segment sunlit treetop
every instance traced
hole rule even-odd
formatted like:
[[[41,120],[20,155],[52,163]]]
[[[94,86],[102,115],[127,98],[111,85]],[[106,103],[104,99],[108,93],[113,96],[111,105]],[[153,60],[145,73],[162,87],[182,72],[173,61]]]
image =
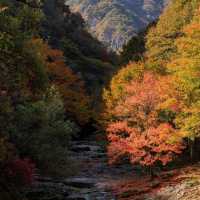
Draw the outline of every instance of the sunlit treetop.
[[[167,62],[177,53],[177,48],[175,42],[176,39],[183,36],[182,30],[185,25],[189,24],[195,12],[199,5],[199,0],[176,0],[171,2],[164,12],[161,16],[156,26],[151,29],[147,35],[146,41],[147,39],[146,47],[147,51],[146,55],[149,68],[153,69],[161,73],[165,73],[166,67]]]

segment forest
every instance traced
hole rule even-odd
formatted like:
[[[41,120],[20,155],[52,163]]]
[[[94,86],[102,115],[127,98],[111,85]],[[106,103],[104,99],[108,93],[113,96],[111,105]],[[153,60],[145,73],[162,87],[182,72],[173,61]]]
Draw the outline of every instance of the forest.
[[[174,0],[168,5],[159,18],[125,44],[119,54],[112,51],[108,47],[97,40],[90,32],[81,14],[72,12],[64,0],[0,0],[0,200],[157,200],[192,200],[191,191],[196,195],[193,199],[199,199],[200,190],[200,120],[200,0]],[[172,184],[184,184],[183,192],[185,196],[178,197],[166,188]]]

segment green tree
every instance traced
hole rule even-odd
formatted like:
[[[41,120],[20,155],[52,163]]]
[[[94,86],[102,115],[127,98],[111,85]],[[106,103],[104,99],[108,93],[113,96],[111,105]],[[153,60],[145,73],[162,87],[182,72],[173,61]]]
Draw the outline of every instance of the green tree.
[[[144,52],[145,52],[145,42],[144,35],[139,33],[139,35],[137,36],[132,37],[128,43],[123,46],[122,52],[120,56],[120,60],[121,64],[127,64],[131,61],[133,61],[137,62],[142,60]]]
[[[5,91],[15,99],[20,96],[25,96],[31,92],[37,92],[40,90],[44,90],[47,82],[47,78],[43,62],[40,56],[35,49],[30,48],[29,41],[32,37],[37,37],[37,31],[41,17],[41,12],[32,9],[25,5],[17,6],[13,4],[8,4],[8,9],[5,11],[0,13],[0,65],[1,74],[0,77],[0,89]]]
[[[154,21],[148,25],[147,28],[146,28],[138,33],[137,35],[132,37],[128,42],[128,43],[123,46],[122,51],[120,55],[120,64],[124,64],[123,65],[130,63],[128,62],[135,62],[144,61],[145,58],[144,58],[146,50],[145,43],[146,45],[146,37],[148,32],[152,27],[156,26],[157,21]]]
[[[58,175],[63,175],[65,171],[63,167],[67,168],[68,164],[67,149],[71,136],[76,133],[78,129],[75,124],[65,119],[65,111],[64,106],[59,94],[56,89],[53,87],[48,90],[46,95],[39,101],[31,103],[27,102],[26,104],[18,105],[16,109],[15,118],[15,122],[13,122],[13,126],[11,127],[10,134],[11,141],[15,143],[20,152],[21,156],[26,157],[30,157],[38,164],[39,168],[44,170],[48,173]]]

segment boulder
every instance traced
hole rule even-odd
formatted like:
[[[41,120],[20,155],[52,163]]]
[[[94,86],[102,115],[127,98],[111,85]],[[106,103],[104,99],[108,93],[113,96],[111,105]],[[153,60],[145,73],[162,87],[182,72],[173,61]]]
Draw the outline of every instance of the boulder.
[[[85,178],[69,178],[71,179],[66,179],[63,183],[68,186],[70,186],[78,188],[91,188],[95,186],[94,180],[93,182],[91,179]]]
[[[72,151],[76,152],[80,152],[91,151],[90,147],[86,145],[75,145],[77,146],[73,146],[69,149]]]
[[[71,196],[73,197],[68,197],[64,200],[86,200],[86,198],[82,197],[75,197]]]

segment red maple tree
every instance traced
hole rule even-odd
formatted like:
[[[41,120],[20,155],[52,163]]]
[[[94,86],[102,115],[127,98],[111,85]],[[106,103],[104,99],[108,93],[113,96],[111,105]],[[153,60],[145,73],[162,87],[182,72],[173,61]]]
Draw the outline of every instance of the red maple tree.
[[[179,139],[177,130],[168,122],[164,122],[159,119],[160,105],[166,101],[169,97],[167,94],[168,88],[168,79],[157,77],[151,73],[145,73],[144,76],[134,81],[127,85],[124,97],[113,110],[113,114],[115,117],[114,121],[109,124],[107,128],[108,136],[110,143],[108,147],[108,153],[111,163],[118,161],[126,155],[129,159],[131,163],[137,163],[146,166],[152,166],[158,163],[164,165],[173,160],[175,154],[180,154],[184,147],[183,142]],[[174,110],[175,104],[168,108]]]

